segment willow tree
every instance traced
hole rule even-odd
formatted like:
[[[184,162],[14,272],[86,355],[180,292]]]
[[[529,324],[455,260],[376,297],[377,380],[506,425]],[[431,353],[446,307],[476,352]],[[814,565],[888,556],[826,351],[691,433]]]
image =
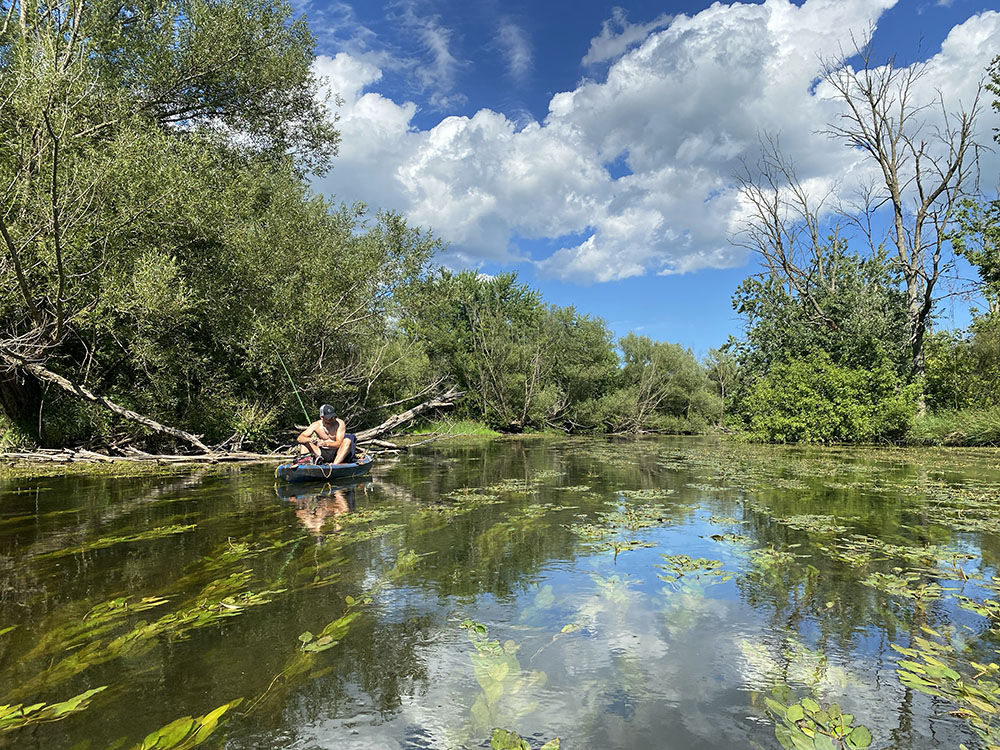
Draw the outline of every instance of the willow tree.
[[[85,387],[101,356],[121,356],[101,349],[98,339],[111,325],[94,319],[99,311],[156,311],[158,290],[169,289],[173,303],[184,295],[175,255],[206,226],[189,208],[213,197],[185,193],[211,183],[196,178],[220,167],[253,163],[258,169],[299,174],[326,169],[339,140],[310,69],[314,43],[303,20],[291,20],[288,6],[268,0],[36,1],[0,0],[0,401],[0,410],[22,424],[37,420],[41,401],[39,379],[112,407],[116,405]],[[144,305],[111,305],[127,288],[144,298]],[[129,283],[135,270],[151,276],[146,288]]]

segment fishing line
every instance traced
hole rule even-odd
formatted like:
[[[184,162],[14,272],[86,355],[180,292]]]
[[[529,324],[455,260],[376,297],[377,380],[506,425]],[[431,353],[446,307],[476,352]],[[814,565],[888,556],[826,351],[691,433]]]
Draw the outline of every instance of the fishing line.
[[[307,410],[306,409],[292,378],[279,353],[275,346],[275,351],[281,365],[293,388],[293,391],[297,398],[303,411],[307,425],[311,421]]]

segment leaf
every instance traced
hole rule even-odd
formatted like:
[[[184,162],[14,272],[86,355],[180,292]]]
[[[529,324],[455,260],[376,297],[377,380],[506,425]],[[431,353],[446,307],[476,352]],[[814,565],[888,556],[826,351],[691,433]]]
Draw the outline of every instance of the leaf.
[[[869,747],[873,738],[867,727],[863,726],[858,726],[852,730],[846,739],[849,747],[860,750]]]
[[[819,704],[811,698],[807,697],[802,699],[801,704],[804,709],[810,712],[815,712],[820,710]]]
[[[314,636],[310,631],[304,631],[298,638],[298,640],[303,643],[307,643],[313,640]]]
[[[491,745],[492,750],[531,750],[530,745],[517,734],[497,727],[493,732],[491,739]]]
[[[796,722],[804,718],[804,711],[802,705],[798,704],[793,705],[788,707],[785,713],[785,718],[792,722]]]
[[[559,750],[560,744],[560,738],[556,738],[544,744],[539,750]]]

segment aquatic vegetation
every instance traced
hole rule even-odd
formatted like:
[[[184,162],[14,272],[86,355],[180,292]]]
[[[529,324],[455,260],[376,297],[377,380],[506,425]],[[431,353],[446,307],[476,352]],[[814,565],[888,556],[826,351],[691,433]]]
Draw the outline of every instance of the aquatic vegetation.
[[[204,715],[196,718],[189,716],[178,719],[151,733],[140,743],[132,747],[131,750],[187,750],[203,743],[218,727],[221,719],[226,713],[240,704],[244,700],[240,698],[223,705]]]
[[[515,479],[513,478],[505,479],[492,485],[482,488],[482,492],[488,494],[529,494],[537,491],[540,481],[533,477],[528,479]]]
[[[675,489],[661,488],[659,489],[618,490],[618,494],[627,499],[638,500],[645,500],[664,499],[674,494]]]
[[[278,704],[287,694],[289,690],[311,671],[318,655],[338,645],[348,633],[351,625],[360,615],[359,608],[369,605],[373,600],[369,594],[363,594],[358,598],[346,597],[347,612],[328,622],[317,635],[307,630],[298,636],[300,648],[286,663],[283,669],[273,677],[266,689],[247,706],[245,713],[249,714],[264,706]]]
[[[61,720],[73,714],[84,710],[88,707],[93,696],[105,690],[108,686],[102,686],[81,693],[65,701],[53,704],[37,703],[30,705],[19,704],[15,705],[0,705],[0,732],[10,731],[34,724],[46,723]]]
[[[146,611],[166,604],[169,600],[163,597],[151,596],[136,600],[132,597],[119,597],[96,605],[80,620],[72,619],[60,626],[48,630],[24,658],[31,659],[36,658],[49,651],[56,652],[75,648],[103,634],[112,629],[125,619],[136,613]]]
[[[830,704],[825,710],[814,699],[806,697],[797,702],[791,702],[790,689],[775,691],[775,697],[764,698],[769,711],[776,721],[775,734],[781,746],[787,750],[861,750],[870,746],[872,741],[871,733],[865,725],[855,724],[853,714],[844,714],[837,703]]]
[[[243,590],[252,575],[252,571],[244,571],[211,582],[183,609],[165,615],[150,623],[140,621],[127,632],[107,641],[94,640],[68,653],[65,657],[51,665],[14,691],[11,695],[29,695],[38,689],[60,683],[91,667],[124,656],[135,656],[152,649],[158,639],[180,640],[187,637],[192,631],[241,614],[248,608],[269,603],[273,595],[283,593],[284,589],[256,591]],[[102,612],[113,612],[114,608],[102,606]]]
[[[839,520],[836,516],[819,514],[800,514],[784,517],[774,517],[775,521],[794,529],[820,535],[843,534],[849,531],[847,527],[837,522]]]
[[[64,548],[34,555],[34,560],[51,559],[72,555],[94,550],[108,548],[120,544],[151,540],[182,533],[195,528],[196,524],[174,524],[150,529],[146,531],[130,534],[103,537],[77,546]]]
[[[755,543],[753,539],[739,534],[728,533],[726,534],[714,534],[709,536],[708,538],[714,541],[727,543],[745,546],[749,546]]]
[[[671,555],[661,554],[666,564],[654,566],[665,571],[664,575],[657,575],[661,580],[678,587],[682,579],[692,579],[703,585],[708,585],[725,582],[732,579],[732,575],[723,570],[723,565],[721,561],[702,558],[693,558],[684,554]]]
[[[441,497],[450,499],[456,502],[459,507],[471,509],[477,507],[497,504],[503,502],[500,498],[498,492],[494,492],[489,488],[463,487],[444,494]]]
[[[855,689],[864,689],[867,683],[865,679],[852,673],[844,666],[832,661],[824,650],[811,648],[803,643],[793,633],[786,633],[778,650],[774,653],[763,643],[747,639],[741,640],[739,645],[749,673],[751,685],[763,691],[783,690],[786,683],[800,684],[817,693],[841,692],[850,686]]]
[[[874,572],[861,581],[862,585],[866,585],[888,594],[907,598],[919,603],[923,603],[940,598],[944,589],[935,582],[921,582],[921,577],[918,573],[906,572],[899,568],[894,568],[891,573]]]
[[[603,577],[597,574],[592,574],[591,578],[595,583],[599,594],[608,600],[619,611],[623,610],[628,604],[630,591],[629,587],[630,582],[618,574],[607,577]]]
[[[544,482],[556,479],[561,479],[564,475],[563,471],[551,469],[543,469],[538,471],[537,471],[532,475],[531,480],[535,482]]]
[[[754,566],[764,571],[768,571],[789,565],[795,562],[800,556],[790,550],[801,546],[800,545],[790,545],[785,549],[778,549],[771,545],[767,547],[750,550],[748,554]]]
[[[726,516],[717,516],[713,515],[708,518],[708,523],[715,525],[723,525],[730,526],[740,524],[739,520],[735,518]]]
[[[592,489],[589,485],[575,485],[571,486],[557,486],[552,489],[560,491],[567,492],[579,493],[588,492]]]
[[[467,619],[460,623],[475,651],[471,656],[475,678],[481,690],[470,710],[473,732],[494,726],[504,717],[514,718],[535,708],[534,702],[522,695],[534,686],[544,684],[546,677],[544,672],[536,671],[524,672],[516,655],[519,648],[511,639],[501,645],[499,640],[489,638],[488,628],[482,623]],[[512,699],[522,697],[522,702],[516,705]],[[506,697],[507,701],[501,707],[501,701]]]
[[[954,645],[939,632],[923,627],[924,633],[938,640],[917,636],[913,637],[913,647],[907,648],[892,643],[892,648],[906,658],[898,662],[897,673],[902,684],[917,691],[945,700],[954,706],[953,715],[963,718],[972,731],[980,738],[987,750],[1000,750],[1000,666],[996,663],[983,664],[960,658]],[[957,670],[964,669],[965,676]]]
[[[610,504],[615,510],[597,513],[597,523],[582,523],[565,526],[572,532],[594,546],[597,551],[611,551],[616,556],[622,552],[641,548],[654,547],[655,543],[627,537],[625,532],[633,532],[662,525],[669,522],[660,506],[628,503]]]
[[[490,746],[492,750],[532,750],[532,746],[517,733],[500,728],[496,728],[493,732]],[[559,750],[560,744],[559,738],[555,738],[541,746],[538,750]]]

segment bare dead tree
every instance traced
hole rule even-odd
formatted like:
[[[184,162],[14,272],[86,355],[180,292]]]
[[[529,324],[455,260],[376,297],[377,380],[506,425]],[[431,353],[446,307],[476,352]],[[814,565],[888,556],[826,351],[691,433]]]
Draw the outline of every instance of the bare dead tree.
[[[980,109],[981,83],[970,106],[949,111],[939,90],[934,98],[921,100],[919,83],[927,72],[924,63],[898,68],[893,58],[881,65],[875,64],[870,45],[857,45],[853,51],[825,64],[821,76],[845,107],[837,121],[828,125],[827,134],[864,153],[878,168],[881,179],[863,190],[863,221],[855,221],[866,233],[873,250],[884,243],[892,247],[906,287],[909,343],[913,375],[920,377],[924,372],[924,339],[935,297],[935,287],[951,261],[946,238],[959,201],[976,165],[970,151],[975,149],[975,121]],[[892,221],[885,237],[874,237],[870,216],[885,207],[891,211]],[[856,55],[862,61],[859,69],[848,64]]]
[[[735,176],[749,214],[743,229],[734,236],[733,243],[756,253],[765,264],[771,277],[777,280],[802,301],[816,322],[836,330],[838,324],[821,305],[819,292],[835,282],[835,275],[828,272],[828,249],[838,241],[839,228],[836,224],[825,233],[822,218],[824,208],[837,187],[830,187],[821,197],[812,196],[800,179],[791,161],[782,153],[778,137],[765,133],[760,136],[761,154],[756,165],[745,162]]]

